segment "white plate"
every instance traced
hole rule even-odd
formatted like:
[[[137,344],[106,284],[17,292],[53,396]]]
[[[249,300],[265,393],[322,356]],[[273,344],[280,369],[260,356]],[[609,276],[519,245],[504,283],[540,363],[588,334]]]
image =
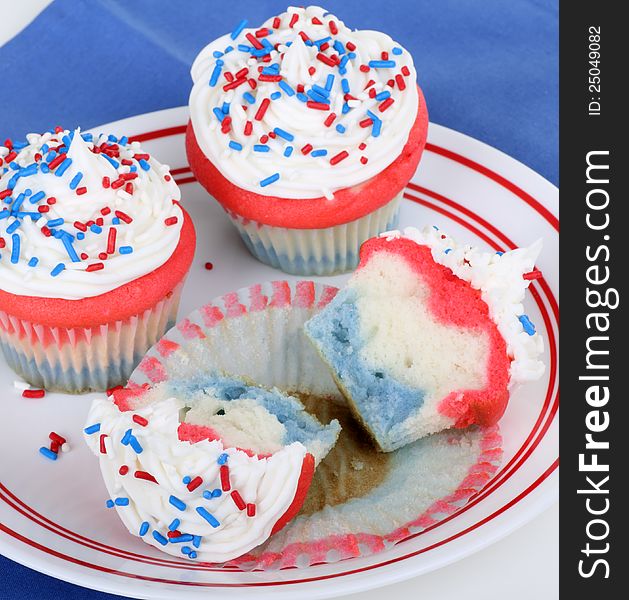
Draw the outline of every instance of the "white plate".
[[[501,424],[505,453],[504,465],[479,495],[462,510],[424,532],[374,556],[301,569],[257,573],[217,570],[173,559],[129,536],[114,512],[103,509],[107,494],[95,459],[82,441],[81,431],[93,395],[77,396],[49,394],[43,399],[23,400],[13,386],[15,377],[0,357],[0,457],[0,553],[38,571],[90,588],[141,598],[205,597],[213,592],[229,598],[322,598],[342,595],[388,584],[431,571],[477,551],[531,520],[556,500],[558,493],[558,383],[557,379],[558,189],[517,161],[483,143],[443,127],[431,123],[427,148],[402,208],[401,226],[435,224],[457,237],[498,250],[529,243],[542,236],[545,246],[538,264],[545,278],[534,282],[524,308],[546,338],[546,374],[542,381],[522,386],[513,396]],[[147,150],[171,166],[182,191],[183,201],[195,220],[198,236],[196,256],[183,297],[180,316],[217,296],[257,282],[289,277],[256,261],[248,254],[220,207],[193,181],[184,152],[184,132],[188,109],[184,107],[133,117],[97,129],[113,133],[140,136]],[[53,430],[69,438],[73,450],[52,464],[37,452]],[[340,285],[347,276],[315,278]],[[203,267],[207,261],[214,263],[213,271]]]

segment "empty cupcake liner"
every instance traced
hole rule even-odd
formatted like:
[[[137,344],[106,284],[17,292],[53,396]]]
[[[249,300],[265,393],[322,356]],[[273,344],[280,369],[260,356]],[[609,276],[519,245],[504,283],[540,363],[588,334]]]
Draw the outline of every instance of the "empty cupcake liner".
[[[225,566],[252,570],[302,567],[373,554],[420,532],[457,511],[485,486],[499,466],[502,457],[501,438],[497,427],[446,431],[423,439],[385,456],[368,449],[362,439],[360,452],[356,452],[349,441],[343,441],[343,431],[338,446],[319,466],[302,512],[282,530],[253,551]],[[277,281],[255,285],[223,296],[196,310],[167,333],[148,353],[131,376],[130,387],[151,384],[173,378],[197,377],[201,374],[219,371],[243,377],[258,384],[308,396],[320,408],[346,410],[343,399],[326,367],[303,332],[303,324],[335,296],[337,288],[309,281]],[[346,439],[368,437],[351,426],[345,431]]]
[[[389,202],[377,210],[351,222],[320,229],[296,229],[271,226],[246,219],[232,212],[227,212],[250,252],[260,261],[288,273],[299,275],[328,275],[345,272],[353,269],[358,265],[360,245],[368,239],[397,226],[400,204],[403,194],[403,190]]]
[[[52,327],[21,319],[0,310],[0,346],[9,366],[31,385],[51,391],[60,391],[68,393],[80,393],[90,391],[103,391],[120,384],[124,384],[133,370],[145,354],[175,323],[183,282],[154,306],[128,319],[85,328]]]

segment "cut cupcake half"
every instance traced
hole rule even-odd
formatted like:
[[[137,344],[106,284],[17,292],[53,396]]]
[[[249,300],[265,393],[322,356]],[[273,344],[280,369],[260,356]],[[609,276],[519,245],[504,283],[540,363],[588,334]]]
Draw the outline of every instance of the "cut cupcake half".
[[[411,228],[401,232],[390,232],[366,242],[361,249],[361,263],[348,284],[325,309],[306,324],[305,331],[330,367],[340,389],[349,401],[354,412],[382,451],[392,451],[426,435],[452,427],[462,428],[474,424],[487,426],[496,423],[505,411],[511,384],[540,377],[545,367],[537,358],[543,349],[543,341],[520,305],[531,279],[523,276],[532,271],[542,243],[507,253],[485,253],[469,246],[458,247],[454,241],[435,227],[420,231]]]
[[[100,458],[101,470],[110,495],[107,505],[115,508],[128,530],[159,549],[176,556],[218,563],[237,558],[259,545],[293,519],[304,502],[316,466],[335,444],[340,431],[338,420],[324,426],[307,412],[299,401],[275,389],[269,390],[248,384],[244,380],[218,375],[183,381],[174,380],[152,387],[116,390],[109,398],[96,399],[91,409],[85,433],[88,445]]]

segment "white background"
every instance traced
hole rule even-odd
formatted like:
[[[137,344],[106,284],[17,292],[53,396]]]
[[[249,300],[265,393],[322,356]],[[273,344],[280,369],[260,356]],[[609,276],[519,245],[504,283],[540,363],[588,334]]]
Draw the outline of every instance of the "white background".
[[[422,599],[459,600],[463,594],[466,600],[489,600],[507,598],[511,600],[550,600],[558,597],[558,526],[559,512],[557,504],[533,521],[501,541],[468,558],[429,574],[394,585],[345,597],[349,600],[381,600],[385,597],[391,600],[413,600]],[[51,0],[0,0],[0,46],[21,31]]]

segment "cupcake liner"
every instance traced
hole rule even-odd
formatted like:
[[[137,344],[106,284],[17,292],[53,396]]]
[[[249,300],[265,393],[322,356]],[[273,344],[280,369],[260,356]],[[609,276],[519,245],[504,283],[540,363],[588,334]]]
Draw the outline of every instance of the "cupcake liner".
[[[175,324],[183,282],[164,298],[151,308],[127,319],[86,328],[80,327],[73,328],[51,327],[20,319],[0,310],[0,346],[9,366],[31,385],[51,391],[78,393],[90,391],[103,391],[126,382],[129,376],[146,352],[170,328]]]
[[[224,566],[251,570],[302,567],[317,563],[326,563],[380,552],[436,523],[459,509],[484,487],[498,467],[502,455],[500,434],[497,427],[447,431],[428,437],[387,455],[376,452],[366,441],[368,436],[356,426],[329,372],[303,332],[303,323],[335,296],[337,288],[308,281],[277,281],[255,285],[226,295],[196,310],[167,333],[149,352],[131,376],[130,387],[224,371],[266,386],[272,386],[300,395],[308,407],[323,421],[346,414],[338,445],[320,465],[301,513],[283,529],[253,551]]]
[[[260,261],[288,273],[299,275],[329,275],[349,271],[357,266],[359,258],[359,248],[364,241],[385,231],[393,229],[397,226],[400,204],[403,194],[403,190],[385,205],[357,220],[327,228],[317,229],[296,229],[271,226],[246,219],[230,211],[228,214],[250,252]]]

